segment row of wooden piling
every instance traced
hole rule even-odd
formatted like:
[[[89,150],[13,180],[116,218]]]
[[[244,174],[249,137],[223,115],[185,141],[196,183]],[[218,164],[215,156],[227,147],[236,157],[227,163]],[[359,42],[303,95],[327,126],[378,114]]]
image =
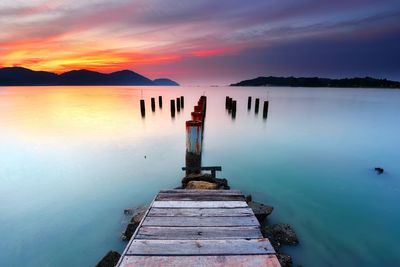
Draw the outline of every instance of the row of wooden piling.
[[[194,106],[194,110],[191,114],[191,120],[186,121],[186,156],[185,160],[186,166],[186,174],[199,173],[201,168],[202,142],[203,138],[204,124],[206,113],[207,104],[207,100],[206,96],[201,96],[196,106]]]
[[[236,116],[237,101],[232,98],[228,96],[226,96],[225,103],[225,107],[232,116],[232,118],[235,118]],[[263,118],[266,119],[268,115],[269,103],[270,102],[266,100],[265,102],[264,100],[263,111]],[[259,112],[260,99],[256,97],[255,102],[255,109],[254,107],[255,114],[258,114]],[[251,109],[252,103],[252,98],[250,95],[248,98],[247,108],[250,112]]]
[[[176,98],[176,106],[175,103],[175,99],[171,99],[170,102],[170,104],[171,116],[175,117],[175,109],[177,112],[181,112],[179,111],[184,108],[184,96],[179,96],[181,97]],[[146,116],[145,115],[146,108],[145,107],[145,101],[146,100],[142,99],[140,101],[140,108],[142,117]],[[151,108],[152,112],[155,112],[156,106],[156,102],[155,97],[151,97]],[[163,101],[162,96],[158,96],[158,100],[159,108],[162,109],[163,103]]]
[[[266,118],[267,118],[269,106],[269,101],[265,100],[267,101],[264,101],[263,110],[263,117]],[[258,98],[256,98],[255,101],[255,109],[254,107],[255,114],[258,114],[259,110],[260,99]],[[249,111],[251,110],[252,102],[252,98],[250,95],[248,98],[248,105],[247,107]]]

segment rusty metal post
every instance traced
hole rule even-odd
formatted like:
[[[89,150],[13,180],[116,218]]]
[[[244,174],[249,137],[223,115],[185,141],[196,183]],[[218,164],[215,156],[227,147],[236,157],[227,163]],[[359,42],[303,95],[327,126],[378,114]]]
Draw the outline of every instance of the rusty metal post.
[[[180,105],[181,103],[181,108],[184,109],[184,96],[180,96],[180,100],[181,102]]]
[[[194,173],[200,173],[201,164],[202,144],[202,121],[197,121],[192,120],[190,121],[186,121],[186,160],[185,158],[186,164],[186,175]]]
[[[250,95],[248,98],[248,110],[251,110],[252,97]]]
[[[201,112],[193,112],[191,113],[192,119],[192,120],[197,121],[202,121],[203,119],[203,113]]]
[[[151,99],[151,106],[152,112],[155,112],[155,99],[153,96]]]
[[[143,99],[140,100],[140,104],[141,114],[143,118],[145,115],[145,100]]]
[[[255,113],[258,114],[259,110],[259,103],[260,99],[258,98],[256,98],[255,103]]]
[[[268,115],[268,111],[269,103],[268,101],[264,101],[263,112],[263,118],[266,119]]]
[[[158,99],[159,104],[159,108],[162,108],[162,96],[159,96]]]
[[[203,95],[203,96],[200,97],[201,102],[202,100],[203,108],[203,114],[204,118],[206,116],[207,102],[207,97]]]

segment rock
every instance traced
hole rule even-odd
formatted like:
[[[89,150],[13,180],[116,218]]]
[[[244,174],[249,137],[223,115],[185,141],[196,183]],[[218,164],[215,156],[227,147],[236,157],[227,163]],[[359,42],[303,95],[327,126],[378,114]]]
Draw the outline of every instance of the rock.
[[[384,169],[380,167],[375,167],[375,170],[379,176],[381,174],[384,172]]]
[[[126,228],[125,232],[121,235],[121,238],[124,240],[129,241],[139,225],[139,223],[129,223]]]
[[[266,217],[271,214],[273,210],[273,207],[268,205],[265,205],[261,203],[250,201],[252,202],[248,202],[249,207],[252,209],[256,217],[261,225],[263,225],[265,222]]]
[[[131,208],[127,208],[129,209],[124,209],[124,214],[127,215],[132,215],[133,213],[133,209]]]
[[[208,174],[190,174],[182,179],[182,187],[185,188],[190,181],[201,181],[206,182],[218,184],[217,189],[230,189],[230,188],[226,179],[215,178]]]
[[[299,241],[295,232],[291,226],[287,224],[273,224],[275,225],[267,226],[263,226],[261,229],[263,236],[269,239],[275,250],[279,250],[279,248],[283,245],[296,245],[300,242]]]
[[[279,253],[277,254],[276,255],[281,265],[281,267],[291,267],[293,263],[291,256],[290,256],[286,254]]]
[[[121,238],[124,240],[130,240],[136,229],[139,225],[141,221],[149,206],[144,206],[139,208],[133,209],[131,209],[135,211],[131,212],[134,214],[126,228],[125,232],[121,235]]]
[[[208,182],[202,181],[191,181],[187,183],[186,188],[187,189],[192,189],[209,190],[214,190],[218,188],[218,185],[215,183]]]
[[[251,195],[247,195],[245,198],[246,202],[248,203],[252,201],[252,196]]]
[[[117,264],[121,256],[118,252],[110,250],[97,264],[96,267],[115,267]]]

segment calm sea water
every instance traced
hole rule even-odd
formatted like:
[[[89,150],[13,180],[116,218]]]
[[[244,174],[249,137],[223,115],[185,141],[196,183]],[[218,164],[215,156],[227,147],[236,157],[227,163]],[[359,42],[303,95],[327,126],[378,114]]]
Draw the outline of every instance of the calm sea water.
[[[126,243],[120,240],[120,233],[123,229],[123,209],[148,203],[160,189],[177,187],[183,174],[180,169],[184,163],[185,139],[184,121],[189,119],[194,104],[204,92],[208,97],[208,110],[205,131],[203,165],[220,165],[224,168],[220,176],[228,178],[232,187],[252,194],[254,200],[272,204],[275,209],[269,221],[291,223],[300,237],[300,246],[284,250],[293,255],[296,263],[308,266],[400,266],[400,211],[398,207],[400,200],[400,90],[304,88],[151,87],[1,87],[0,95],[0,266],[93,266],[110,249],[122,251]],[[270,100],[268,120],[247,110],[247,96]],[[185,95],[185,108],[171,120],[169,109],[169,99]],[[238,100],[238,109],[235,121],[226,113],[224,105],[226,94]],[[151,96],[163,95],[164,107],[153,113],[149,110]],[[145,119],[141,117],[139,109],[142,88],[148,107]],[[374,166],[382,166],[387,171],[378,177],[373,170]]]

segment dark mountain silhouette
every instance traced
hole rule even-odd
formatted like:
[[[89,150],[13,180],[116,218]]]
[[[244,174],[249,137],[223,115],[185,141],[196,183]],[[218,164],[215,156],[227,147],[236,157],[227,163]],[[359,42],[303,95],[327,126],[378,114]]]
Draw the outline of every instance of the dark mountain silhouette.
[[[10,68],[0,68],[0,85],[53,85],[57,84],[58,75],[53,73],[41,71],[33,71],[25,68],[19,67],[12,67]]]
[[[242,81],[238,83],[232,84],[229,86],[279,86],[302,87],[353,87],[376,88],[400,88],[400,82],[383,79],[377,79],[369,77],[361,78],[355,78],[333,79],[314,77],[301,77],[297,78],[293,77],[276,77],[270,76],[268,77],[259,77],[254,79],[246,80]]]
[[[157,79],[153,80],[153,81],[155,85],[166,86],[178,86],[179,84],[172,80],[165,78],[161,78]]]
[[[108,74],[86,70],[74,70],[58,75],[50,72],[38,71],[34,71],[20,67],[6,67],[4,68],[0,68],[0,86],[19,86],[24,85],[28,86],[45,85],[140,85],[144,86],[161,85],[180,85],[173,81],[168,79],[157,79],[153,81],[135,72],[128,70],[119,71]]]

